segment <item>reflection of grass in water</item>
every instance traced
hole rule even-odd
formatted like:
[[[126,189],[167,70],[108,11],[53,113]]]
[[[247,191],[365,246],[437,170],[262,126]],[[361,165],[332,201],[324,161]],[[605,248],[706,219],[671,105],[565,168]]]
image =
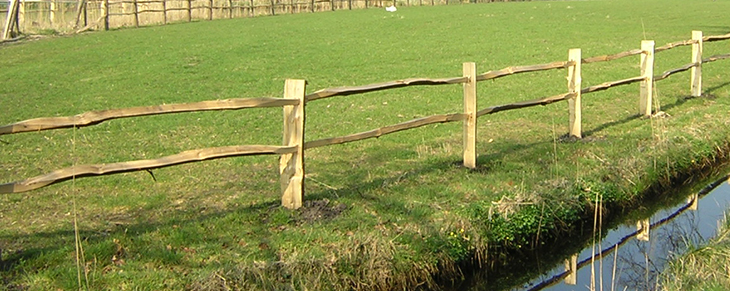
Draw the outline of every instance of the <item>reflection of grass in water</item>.
[[[723,221],[718,223],[719,231],[717,237],[700,246],[691,246],[689,251],[671,261],[667,269],[662,275],[661,282],[664,290],[730,290],[730,214],[726,213]]]

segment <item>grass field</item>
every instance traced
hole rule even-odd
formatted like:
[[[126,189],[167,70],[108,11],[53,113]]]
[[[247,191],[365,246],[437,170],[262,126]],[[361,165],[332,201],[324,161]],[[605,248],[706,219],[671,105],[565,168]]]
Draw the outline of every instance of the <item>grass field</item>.
[[[459,266],[467,266],[478,256],[487,267],[505,260],[499,254],[551,244],[584,223],[597,192],[612,211],[638,204],[650,188],[669,185],[668,181],[711,164],[719,151],[727,151],[730,139],[728,61],[708,64],[702,71],[708,98],[689,99],[689,74],[677,75],[657,84],[657,97],[670,118],[638,119],[638,84],[584,96],[584,142],[561,141],[560,136],[567,132],[567,106],[563,103],[482,117],[479,121],[479,170],[461,168],[461,124],[435,125],[367,141],[306,151],[306,205],[300,212],[281,209],[276,156],[223,159],[154,170],[69,181],[27,193],[0,195],[0,239],[3,284],[6,289],[216,290],[239,289],[294,290],[349,289],[372,290],[436,287],[440,278],[459,280]],[[582,48],[584,58],[638,48],[642,39],[654,39],[658,45],[690,38],[691,30],[703,30],[706,36],[729,33],[726,14],[730,0],[548,1],[400,8],[395,14],[375,9],[201,22],[50,38],[0,46],[0,109],[0,125],[36,117],[73,115],[91,110],[245,97],[281,97],[285,78],[307,79],[309,92],[328,87],[365,84],[414,77],[460,77],[462,62],[476,62],[479,73],[511,66],[566,60],[569,48]],[[281,109],[194,113],[115,120],[92,127],[0,136],[0,176],[3,182],[16,181],[75,164],[105,163],[159,157],[191,149],[228,145],[281,143]],[[409,88],[322,100],[307,105],[307,140],[359,132],[431,114],[461,112],[461,85]],[[560,70],[509,77],[479,84],[479,108],[566,92],[565,71]],[[583,86],[639,75],[637,57],[583,66]],[[690,62],[689,47],[657,53],[657,73]],[[728,52],[728,42],[705,43],[705,56]],[[73,217],[77,217],[83,257],[77,262]]]

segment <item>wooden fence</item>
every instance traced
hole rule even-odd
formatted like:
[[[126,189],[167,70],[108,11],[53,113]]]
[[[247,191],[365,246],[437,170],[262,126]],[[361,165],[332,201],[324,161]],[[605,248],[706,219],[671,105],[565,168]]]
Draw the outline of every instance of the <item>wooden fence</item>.
[[[17,31],[35,31],[50,29],[65,32],[83,31],[90,29],[110,29],[110,28],[165,24],[175,22],[251,17],[259,16],[326,11],[361,9],[393,5],[404,6],[443,5],[468,2],[505,2],[514,0],[338,0],[8,0],[11,2],[18,1],[19,5],[17,16],[11,20],[7,13],[7,9],[0,8],[5,14],[0,14],[5,23],[17,22]]]
[[[465,167],[475,168],[477,159],[476,139],[478,117],[503,111],[567,101],[568,105],[569,134],[577,138],[582,137],[581,108],[582,95],[632,83],[640,83],[638,112],[645,116],[652,116],[653,84],[677,73],[691,70],[691,96],[701,97],[701,70],[704,63],[730,58],[730,54],[718,55],[702,59],[702,43],[730,39],[730,34],[704,37],[701,31],[692,31],[692,39],[655,47],[654,41],[641,41],[641,48],[610,55],[582,58],[580,49],[570,49],[567,60],[538,65],[516,66],[478,74],[474,63],[463,63],[463,76],[437,79],[425,78],[414,78],[360,86],[331,88],[305,94],[305,80],[286,80],[283,98],[249,98],[221,100],[86,112],[75,116],[38,118],[18,122],[0,127],[0,135],[63,128],[89,126],[111,119],[183,112],[271,107],[283,107],[283,145],[245,145],[198,149],[156,159],[132,161],[108,164],[79,165],[62,169],[24,180],[0,185],[0,193],[14,193],[32,190],[57,182],[77,177],[145,170],[210,159],[246,155],[280,155],[280,178],[282,193],[282,205],[293,210],[302,206],[304,169],[304,150],[313,148],[357,141],[432,124],[463,121],[463,162]],[[433,115],[358,133],[310,141],[304,141],[306,114],[304,108],[306,103],[322,99],[411,86],[449,85],[462,83],[464,112]],[[476,82],[495,79],[515,74],[553,69],[567,69],[567,93],[514,103],[492,106],[479,110],[477,104]],[[640,72],[638,76],[603,83],[585,88],[581,88],[582,64],[614,60],[640,54]],[[686,45],[692,45],[691,62],[681,67],[655,75],[653,71],[655,53]]]

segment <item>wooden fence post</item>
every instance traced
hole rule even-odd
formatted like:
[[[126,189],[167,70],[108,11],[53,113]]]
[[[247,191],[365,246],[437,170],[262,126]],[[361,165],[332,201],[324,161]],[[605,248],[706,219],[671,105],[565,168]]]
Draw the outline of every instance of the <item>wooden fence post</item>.
[[[468,81],[463,84],[463,91],[464,113],[467,116],[463,123],[463,163],[465,167],[473,169],[476,168],[476,143],[477,129],[476,125],[477,117],[477,82],[476,78],[477,74],[475,62],[468,62],[463,64],[463,76],[468,77]]]
[[[109,2],[108,0],[104,0],[102,3],[102,11],[104,18],[104,30],[109,30]]]
[[[271,7],[270,11],[272,16],[276,15],[275,12],[275,0],[271,0]]]
[[[50,0],[49,5],[49,20],[52,28],[56,21],[56,18],[55,20],[57,5],[55,0]]]
[[[694,42],[692,45],[692,62],[695,63],[695,66],[691,68],[691,96],[696,97],[700,97],[702,93],[702,79],[701,75],[702,59],[703,39],[703,35],[702,31],[692,31],[692,39]]]
[[[213,0],[209,0],[208,3],[208,13],[209,11],[208,18],[209,20],[213,20]]]
[[[192,0],[187,0],[187,14],[188,22],[191,22],[192,20],[192,3],[191,5]]]
[[[640,84],[640,92],[639,113],[649,118],[652,114],[653,91],[654,73],[654,54],[655,42],[651,40],[645,40],[641,42],[641,48],[642,52],[640,59],[641,76],[645,78]]]
[[[569,61],[575,62],[573,66],[568,67],[568,93],[576,93],[575,97],[568,99],[569,111],[569,136],[580,138],[582,138],[581,107],[581,85],[582,81],[581,72],[581,49],[569,49]]]
[[[316,1],[312,0],[310,2],[310,8],[312,13],[315,12],[315,2]]]
[[[167,24],[167,10],[166,1],[168,0],[163,0],[162,2],[163,8],[163,12],[162,10],[163,16],[163,23],[166,24]]]
[[[9,4],[4,28],[1,39],[10,39],[14,37],[14,27],[20,27],[16,23],[17,18],[18,20],[20,7],[22,7],[19,2],[21,0],[11,0]]]
[[[296,209],[302,206],[302,199],[304,188],[304,162],[303,158],[304,154],[303,145],[304,144],[305,102],[304,98],[306,84],[304,80],[298,80],[286,79],[284,98],[299,100],[299,104],[295,105],[283,106],[283,113],[284,117],[283,142],[283,146],[296,146],[298,150],[294,153],[281,155],[280,162],[280,178],[282,193],[282,205],[289,209]]]
[[[139,16],[138,1],[136,0],[133,1],[134,15],[134,19],[135,27],[139,27]]]
[[[228,0],[228,5],[229,3],[228,9],[229,7],[228,16],[229,14],[229,19],[232,19],[233,17],[233,13],[234,7],[233,2],[232,0]]]

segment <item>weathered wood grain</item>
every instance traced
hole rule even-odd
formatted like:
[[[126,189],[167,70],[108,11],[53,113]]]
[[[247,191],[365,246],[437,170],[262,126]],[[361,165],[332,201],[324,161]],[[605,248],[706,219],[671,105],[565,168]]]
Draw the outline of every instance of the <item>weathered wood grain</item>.
[[[609,61],[619,59],[625,57],[637,55],[638,55],[644,52],[640,49],[635,49],[627,51],[626,51],[610,55],[606,55],[598,56],[582,59],[582,63],[591,63]]]
[[[171,113],[216,110],[231,110],[247,108],[278,107],[298,104],[298,100],[290,100],[275,98],[244,98],[240,99],[233,99],[206,101],[190,103],[173,104],[115,109],[88,112],[73,116],[61,117],[51,117],[39,118],[22,121],[8,125],[0,126],[0,135],[24,132],[46,130],[51,129],[73,127],[80,127],[97,124],[104,121],[112,119]]]
[[[477,136],[477,97],[476,64],[472,62],[463,63],[462,69],[464,77],[468,77],[469,81],[463,84],[463,105],[465,118],[463,124],[463,133],[462,137],[463,141],[463,165],[468,168],[472,169],[476,168],[477,160],[476,142]]]
[[[39,176],[16,182],[3,184],[0,185],[0,193],[14,193],[23,192],[39,188],[54,183],[70,179],[74,177],[78,177],[102,175],[159,168],[191,162],[228,157],[248,155],[285,154],[292,153],[297,151],[296,146],[288,146],[244,145],[242,146],[229,146],[200,149],[185,151],[177,154],[150,160],[140,160],[106,164],[97,164],[79,165],[58,170]]]
[[[702,66],[703,44],[703,35],[702,31],[692,31],[692,38],[693,42],[692,47],[692,53],[691,62],[697,64],[690,69],[691,96],[696,97],[700,97],[702,93]]]
[[[639,114],[648,117],[652,116],[653,97],[654,87],[653,89],[654,81],[653,77],[654,73],[654,50],[655,42],[652,40],[645,40],[641,42],[641,48],[645,53],[641,54],[640,61],[641,74],[645,79],[640,82]],[[656,111],[659,111],[658,107]]]
[[[434,115],[408,121],[394,125],[384,127],[364,132],[348,135],[338,137],[326,138],[313,141],[305,142],[304,148],[307,149],[331,145],[340,144],[357,141],[370,138],[378,137],[396,132],[419,127],[431,124],[461,121],[465,119],[467,115],[460,113],[455,113],[451,114],[446,114]]]
[[[505,68],[495,71],[491,71],[478,75],[476,79],[479,81],[494,79],[514,74],[530,72],[546,70],[562,68],[566,68],[572,66],[574,62],[564,61],[560,61],[544,64],[533,65],[519,66],[513,66]]]
[[[581,49],[569,49],[569,59],[574,65],[568,68],[567,85],[568,89],[568,93],[572,93],[576,95],[568,99],[569,117],[569,135],[578,138],[582,138],[582,107],[581,92],[580,94],[582,83],[582,72]]]
[[[305,132],[305,99],[306,84],[305,80],[287,79],[285,85],[284,98],[299,101],[297,105],[283,106],[283,146],[291,147],[295,147],[296,151],[289,154],[282,154],[279,161],[280,177],[280,182],[282,194],[282,206],[291,209],[299,209],[302,205],[304,188],[303,186],[305,174],[304,167],[304,145],[303,147]]]
[[[468,78],[462,77],[456,77],[454,78],[442,78],[438,79],[420,78],[413,78],[366,85],[346,87],[328,88],[314,92],[305,96],[306,102],[337,96],[343,96],[377,91],[396,88],[419,85],[434,85],[457,84],[467,82]]]

